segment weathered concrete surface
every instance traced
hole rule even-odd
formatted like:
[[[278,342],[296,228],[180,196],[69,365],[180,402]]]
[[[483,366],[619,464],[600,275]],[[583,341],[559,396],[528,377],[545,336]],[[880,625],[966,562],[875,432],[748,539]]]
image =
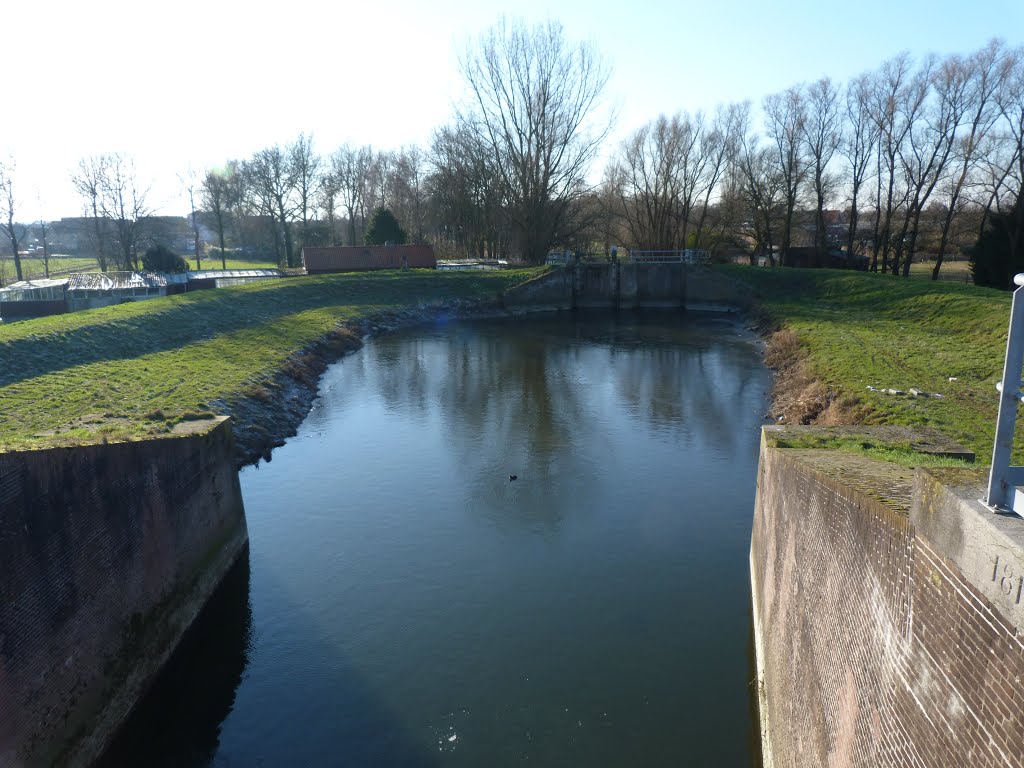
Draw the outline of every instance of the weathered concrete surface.
[[[599,308],[611,309],[674,308],[707,311],[727,312],[748,309],[752,296],[746,286],[706,266],[678,263],[654,263],[608,262],[604,263],[582,263],[557,269],[508,291],[503,296],[503,304],[509,311],[536,311]]]
[[[85,766],[98,755],[248,540],[237,472],[233,465],[233,437],[225,419],[194,426],[190,435],[137,442],[0,454],[0,766]]]
[[[918,473],[910,518],[918,535],[927,538],[933,548],[954,564],[998,610],[1017,627],[1024,627],[1024,520],[1014,514],[994,514],[979,501],[987,492],[987,475],[984,471],[968,472],[933,469]]]
[[[570,269],[557,269],[533,279],[505,292],[502,296],[502,304],[508,311],[564,311],[573,309],[575,271]]]
[[[970,498],[984,483],[984,470],[915,470],[840,451],[774,447],[763,438],[751,554],[751,567],[765,764],[776,766],[1024,766],[1024,634],[1013,611],[1020,565],[1000,559],[1021,551],[1002,526],[1024,526],[1024,521],[968,520],[979,511],[970,507]]]

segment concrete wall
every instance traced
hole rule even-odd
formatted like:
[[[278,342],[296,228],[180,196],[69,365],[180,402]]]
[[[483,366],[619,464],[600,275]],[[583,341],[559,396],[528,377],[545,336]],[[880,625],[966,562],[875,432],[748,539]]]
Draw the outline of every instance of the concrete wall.
[[[914,470],[840,452],[777,448],[768,437],[763,438],[751,552],[751,570],[765,766],[1024,766],[1024,647],[1020,603],[1024,575],[1023,520],[996,518],[975,500],[983,494],[985,473],[979,470]]]
[[[745,286],[706,266],[677,263],[651,263],[606,262],[602,263],[581,263],[560,268],[506,292],[503,297],[506,308],[513,310],[567,310],[581,308],[629,309],[662,307],[722,311],[733,311],[747,308],[750,302],[749,291]]]
[[[502,297],[505,308],[515,311],[550,310],[570,310],[574,308],[575,286],[574,288],[575,270],[570,268],[560,268],[550,272],[505,292]]]
[[[190,434],[140,442],[0,454],[0,766],[86,765],[98,755],[245,544],[247,536],[230,426],[223,420],[192,425]]]

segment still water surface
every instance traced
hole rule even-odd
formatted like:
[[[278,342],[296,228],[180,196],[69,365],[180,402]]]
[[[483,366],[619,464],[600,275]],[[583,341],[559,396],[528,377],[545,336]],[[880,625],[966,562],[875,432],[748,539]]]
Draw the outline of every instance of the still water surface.
[[[669,314],[603,315],[445,324],[372,341],[325,373],[320,396],[296,437],[273,453],[273,462],[241,473],[251,545],[111,751],[105,765],[200,766],[754,766],[757,762],[752,703],[747,556],[755,486],[757,451],[769,380],[752,339],[730,322]]]

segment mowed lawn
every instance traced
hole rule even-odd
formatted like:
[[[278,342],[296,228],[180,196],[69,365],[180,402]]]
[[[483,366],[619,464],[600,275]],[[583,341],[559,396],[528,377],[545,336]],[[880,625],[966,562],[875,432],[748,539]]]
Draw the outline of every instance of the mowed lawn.
[[[912,279],[886,275],[824,270],[775,269],[731,267],[728,271],[754,288],[763,314],[775,327],[788,327],[797,333],[815,374],[838,395],[858,401],[856,409],[866,423],[933,426],[976,452],[981,463],[990,461],[998,397],[995,386],[1002,373],[1011,298],[1009,293],[960,283]],[[1015,441],[1015,460],[1024,461],[1024,438]],[[909,394],[891,395],[868,389],[896,389]],[[927,398],[910,396],[911,387],[928,394]]]
[[[214,290],[208,290],[77,313],[0,325],[0,449],[15,449],[101,439],[130,439],[165,431],[179,421],[207,411],[225,412],[240,399],[266,396],[266,383],[291,357],[346,322],[385,311],[420,307],[447,301],[493,298],[500,292],[537,274],[540,270],[458,273],[417,270],[288,278]]]

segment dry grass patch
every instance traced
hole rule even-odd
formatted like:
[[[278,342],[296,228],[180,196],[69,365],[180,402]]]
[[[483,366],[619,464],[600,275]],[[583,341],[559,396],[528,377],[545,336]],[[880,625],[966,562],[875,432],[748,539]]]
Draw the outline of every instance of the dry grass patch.
[[[764,357],[766,364],[776,372],[772,395],[772,417],[785,423],[806,425],[815,424],[830,426],[859,423],[863,417],[857,398],[846,396],[841,396],[825,384],[815,373],[810,363],[808,350],[800,343],[798,335],[792,329],[784,329],[773,333],[767,339]]]

